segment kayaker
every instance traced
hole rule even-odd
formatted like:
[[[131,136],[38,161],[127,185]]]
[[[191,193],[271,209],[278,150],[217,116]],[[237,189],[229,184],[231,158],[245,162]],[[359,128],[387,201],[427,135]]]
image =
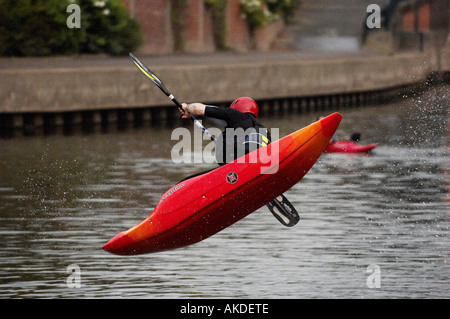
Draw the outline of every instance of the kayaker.
[[[270,143],[271,139],[270,132],[256,120],[259,112],[257,103],[252,99],[248,97],[240,97],[231,103],[230,108],[221,108],[200,103],[182,104],[183,111],[179,110],[183,118],[188,118],[192,115],[197,116],[205,116],[226,121],[226,128],[217,139],[216,144],[216,160],[219,165],[228,163],[260,147],[263,147]],[[295,208],[284,195],[280,196],[266,205],[274,216],[284,225],[288,227],[293,227],[300,219],[300,218]]]
[[[352,141],[356,143],[358,143],[360,141],[361,137],[361,133],[359,132],[353,132],[355,133],[351,133],[353,134],[345,139],[348,141]]]
[[[182,118],[188,118],[192,115],[197,116],[205,116],[226,121],[226,128],[217,139],[216,154],[216,162],[221,165],[231,162],[240,157],[260,147],[265,146],[270,143],[271,138],[270,133],[267,129],[257,121],[258,111],[258,105],[254,100],[248,97],[240,97],[231,103],[230,108],[221,108],[201,103],[182,104],[184,112],[180,111]]]

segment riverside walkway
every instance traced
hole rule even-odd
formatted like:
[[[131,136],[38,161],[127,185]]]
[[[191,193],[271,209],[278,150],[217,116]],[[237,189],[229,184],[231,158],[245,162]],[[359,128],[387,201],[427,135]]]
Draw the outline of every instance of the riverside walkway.
[[[137,56],[161,78],[166,85],[179,99],[184,101],[227,102],[238,96],[251,96],[259,100],[266,99],[372,91],[408,85],[423,81],[432,73],[444,68],[448,70],[448,54],[438,60],[431,54],[413,53],[393,55],[351,54],[303,53],[296,51],[247,53],[223,53],[203,55],[180,55],[153,57]],[[144,78],[128,57],[112,57],[83,56],[79,57],[35,58],[0,58],[0,77],[2,81],[0,88],[0,113],[47,112],[57,112],[136,107],[150,107],[170,105],[170,101],[149,81]]]

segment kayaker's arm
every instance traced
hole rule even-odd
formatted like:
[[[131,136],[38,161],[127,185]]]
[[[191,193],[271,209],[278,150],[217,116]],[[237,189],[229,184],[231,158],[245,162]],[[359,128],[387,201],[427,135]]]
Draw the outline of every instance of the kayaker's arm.
[[[233,119],[238,120],[242,118],[243,114],[233,109],[229,108],[222,108],[215,106],[210,105],[206,105],[202,103],[192,103],[190,104],[182,103],[183,112],[179,112],[183,114],[183,118],[188,118],[192,115],[197,116],[205,116],[223,120],[225,120],[227,123]]]
[[[230,108],[220,108],[216,106],[207,106],[205,109],[205,116],[214,118],[226,121],[228,123],[231,119],[231,115]]]

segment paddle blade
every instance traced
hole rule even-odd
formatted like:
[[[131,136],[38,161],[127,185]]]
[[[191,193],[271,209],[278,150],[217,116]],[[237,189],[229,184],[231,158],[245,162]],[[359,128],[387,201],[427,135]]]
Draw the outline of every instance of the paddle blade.
[[[168,96],[171,94],[164,85],[161,80],[157,77],[155,73],[154,73],[143,63],[135,56],[131,53],[129,53],[130,57],[139,70],[149,79],[156,85]]]

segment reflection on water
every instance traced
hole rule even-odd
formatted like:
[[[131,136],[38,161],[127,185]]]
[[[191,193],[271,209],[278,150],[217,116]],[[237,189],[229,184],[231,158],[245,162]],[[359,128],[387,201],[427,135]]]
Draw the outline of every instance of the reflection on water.
[[[448,136],[448,87],[434,89],[421,96],[405,96],[403,102],[390,105],[343,110],[344,119],[336,135],[343,136],[355,130],[362,132],[362,143],[380,143],[371,156],[324,154],[303,180],[286,193],[301,214],[301,221],[294,228],[285,228],[276,221],[265,207],[209,239],[188,247],[161,253],[127,257],[112,255],[101,250],[101,246],[113,236],[146,218],[164,192],[186,175],[212,167],[205,164],[175,164],[170,161],[170,149],[177,141],[170,141],[171,128],[148,128],[106,134],[20,138],[0,141],[0,252],[0,297],[124,297],[167,298],[180,297],[287,298],[333,297],[342,298],[375,298],[400,297],[441,298],[449,296],[449,248],[448,189],[449,185]],[[319,113],[261,119],[269,127],[279,127],[281,137],[314,121]],[[81,288],[67,288],[67,266],[77,264],[81,271]],[[369,289],[367,267],[374,264],[380,267],[381,288]]]

